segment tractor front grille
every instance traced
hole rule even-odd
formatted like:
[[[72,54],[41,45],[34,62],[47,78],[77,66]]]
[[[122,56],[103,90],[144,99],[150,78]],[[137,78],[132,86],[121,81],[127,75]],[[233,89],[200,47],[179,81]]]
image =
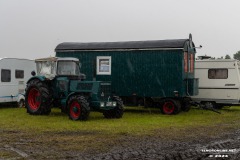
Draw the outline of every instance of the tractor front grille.
[[[100,87],[98,95],[99,96],[101,100],[108,100],[108,98],[112,95],[111,84],[110,82],[101,82],[100,85]]]

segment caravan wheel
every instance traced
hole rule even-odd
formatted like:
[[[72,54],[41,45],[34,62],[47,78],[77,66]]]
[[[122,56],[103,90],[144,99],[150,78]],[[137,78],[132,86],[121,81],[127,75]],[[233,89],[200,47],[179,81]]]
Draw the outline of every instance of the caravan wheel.
[[[24,99],[20,99],[22,100],[19,100],[18,104],[17,104],[19,108],[25,107],[24,106]]]
[[[217,103],[213,101],[214,102],[200,102],[203,104],[208,108],[213,109],[221,109],[225,106],[222,104],[217,104]]]
[[[216,109],[216,103],[215,102],[205,101],[200,103],[204,104],[207,109]]]

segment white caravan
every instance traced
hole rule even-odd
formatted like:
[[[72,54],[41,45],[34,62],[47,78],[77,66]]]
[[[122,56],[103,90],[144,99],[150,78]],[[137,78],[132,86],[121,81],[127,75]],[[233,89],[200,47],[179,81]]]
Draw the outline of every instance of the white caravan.
[[[18,102],[19,106],[22,106],[24,103],[24,94],[27,80],[32,76],[31,73],[32,71],[36,71],[35,61],[26,59],[10,58],[0,58],[0,103],[11,102]]]
[[[240,95],[240,75],[239,73],[240,63],[238,60],[214,59],[206,59],[204,60],[197,60],[195,64],[196,65],[195,70],[195,77],[200,79],[199,80],[199,94],[196,96],[192,97],[192,99],[198,102],[205,103],[210,103],[216,108],[221,108],[224,106],[230,106],[239,105]]]

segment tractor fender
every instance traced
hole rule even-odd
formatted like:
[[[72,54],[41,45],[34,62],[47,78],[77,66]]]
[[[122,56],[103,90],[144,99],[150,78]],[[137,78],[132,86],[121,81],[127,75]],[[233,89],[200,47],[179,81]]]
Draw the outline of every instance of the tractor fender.
[[[28,83],[31,81],[36,79],[40,81],[45,81],[46,79],[46,77],[44,76],[34,76],[30,78],[27,82]]]
[[[66,106],[67,106],[69,98],[74,95],[75,95],[79,94],[75,92],[72,92],[69,94],[68,95],[66,98]]]
[[[65,104],[67,107],[68,103],[68,102],[71,96],[76,95],[81,95],[85,97],[86,98],[85,96],[87,96],[82,94],[84,93],[80,92],[72,92],[69,94],[68,95],[66,98],[66,103]],[[91,93],[90,91],[89,93]]]

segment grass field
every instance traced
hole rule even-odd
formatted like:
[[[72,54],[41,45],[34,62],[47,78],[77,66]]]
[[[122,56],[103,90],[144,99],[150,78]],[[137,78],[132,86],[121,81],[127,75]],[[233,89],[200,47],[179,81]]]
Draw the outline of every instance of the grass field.
[[[0,131],[1,135],[0,142],[12,145],[12,144],[28,142],[24,147],[29,147],[27,150],[31,149],[32,145],[41,144],[43,145],[40,147],[51,148],[57,147],[58,150],[79,150],[88,152],[89,151],[103,151],[110,148],[113,145],[122,141],[126,137],[133,137],[137,138],[149,136],[157,138],[183,140],[198,136],[202,138],[203,136],[212,137],[217,136],[219,133],[226,132],[240,128],[240,107],[223,108],[220,114],[210,111],[196,109],[192,109],[188,112],[182,112],[177,115],[162,115],[158,109],[138,107],[126,107],[124,115],[122,119],[105,119],[101,113],[95,112],[91,112],[88,121],[75,121],[69,120],[68,116],[55,107],[49,116],[34,116],[27,114],[25,108],[12,108],[0,107]]]
[[[60,112],[60,109],[54,108],[49,116],[34,116],[27,114],[25,108],[0,108],[0,128],[10,130],[18,130],[39,132],[54,131],[75,131],[98,132],[102,132],[110,134],[127,134],[140,135],[151,134],[155,131],[159,129],[174,128],[178,128],[180,129],[205,126],[209,126],[209,127],[218,125],[227,124],[233,127],[238,124],[232,123],[240,120],[240,107],[234,107],[228,108],[221,110],[221,114],[210,111],[196,109],[192,109],[188,112],[181,112],[180,114],[171,116],[161,114],[159,110],[154,108],[132,107],[126,107],[124,115],[122,119],[105,119],[101,113],[95,112],[91,112],[89,119],[86,121],[71,121],[66,114]]]

